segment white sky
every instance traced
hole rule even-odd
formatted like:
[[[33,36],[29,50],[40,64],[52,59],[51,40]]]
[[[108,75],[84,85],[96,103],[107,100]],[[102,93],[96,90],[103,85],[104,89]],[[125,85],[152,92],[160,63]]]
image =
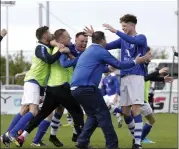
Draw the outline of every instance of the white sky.
[[[75,29],[75,31],[65,26],[59,21],[50,14],[50,27],[52,32],[60,28],[66,28],[73,38],[78,31],[82,31],[85,25],[89,25],[92,24],[96,30],[103,30],[102,25],[104,23],[108,23],[121,31],[121,27],[119,23],[119,19],[122,15],[127,13],[131,13],[137,16],[138,20],[137,29],[138,33],[142,33],[146,35],[148,40],[148,45],[163,46],[177,46],[177,18],[174,12],[177,10],[177,0],[159,1],[105,1],[69,1],[50,1],[50,12],[57,16],[61,20],[70,26]],[[38,5],[39,1],[31,0],[17,0],[15,7],[9,7],[9,51],[15,51],[23,49],[25,52],[33,53],[36,41],[35,35],[35,31],[38,27]],[[1,7],[1,28],[6,28],[6,9]],[[110,32],[106,31],[107,40],[110,41],[117,39],[118,37]],[[5,54],[6,46],[6,38],[2,41],[1,52]],[[43,24],[45,25],[45,9],[44,12]],[[45,1],[41,1],[45,5]]]

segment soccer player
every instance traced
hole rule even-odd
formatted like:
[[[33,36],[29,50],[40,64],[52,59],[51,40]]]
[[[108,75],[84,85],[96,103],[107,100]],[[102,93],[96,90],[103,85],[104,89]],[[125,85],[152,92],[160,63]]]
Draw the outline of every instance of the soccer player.
[[[140,113],[140,108],[144,103],[144,76],[146,75],[146,71],[145,64],[139,64],[132,68],[125,70],[121,70],[120,73],[121,78],[120,97],[120,105],[122,108],[124,116],[125,123],[127,124],[132,134],[134,134],[135,143],[132,145],[132,149],[141,149],[141,140],[142,130],[143,126],[142,117]],[[111,49],[117,49],[117,48],[121,49],[120,59],[122,61],[135,59],[137,55],[141,54],[141,56],[145,55],[147,47],[147,41],[146,36],[142,34],[138,34],[136,30],[137,19],[136,16],[130,14],[126,14],[120,18],[120,22],[122,25],[122,29],[124,33],[118,30],[114,29],[111,25],[107,24],[103,24],[104,27],[108,30],[120,37],[120,38],[114,41],[109,43],[106,45],[106,49],[110,50]],[[88,28],[87,28],[84,30],[86,31],[89,36],[93,31]],[[135,117],[131,117],[131,109],[134,116]]]
[[[79,135],[84,124],[83,117],[83,112],[78,102],[73,98],[71,94],[69,82],[71,81],[72,73],[73,73],[73,69],[72,67],[68,68],[63,68],[60,63],[58,59],[54,64],[51,65],[50,70],[50,75],[48,80],[45,99],[42,107],[40,111],[36,117],[31,121],[29,123],[22,135],[18,137],[18,142],[17,146],[22,146],[24,142],[24,141],[33,129],[37,127],[40,123],[45,118],[55,109],[60,105],[67,109],[73,118],[74,122],[74,127],[76,131],[77,134],[74,133],[72,137],[72,141],[77,141],[75,140],[74,139],[74,135]],[[56,41],[66,46],[69,45],[71,38],[68,33],[65,29],[60,29],[55,32],[55,37]],[[54,47],[52,54],[56,52],[59,49],[55,48]]]
[[[118,126],[119,128],[122,127],[122,121],[121,114],[117,112],[114,111],[115,109],[119,107],[119,103],[120,87],[118,78],[114,72],[115,70],[113,67],[113,72],[109,73],[107,73],[105,78],[102,80],[102,84],[101,89],[103,93],[103,97],[111,113],[113,113],[117,119],[118,123]]]
[[[39,27],[36,31],[36,36],[38,40],[38,43],[35,50],[35,53],[32,59],[32,64],[30,70],[26,73],[24,81],[24,93],[22,99],[22,106],[20,112],[15,116],[10,125],[8,129],[6,134],[3,135],[3,141],[6,146],[8,146],[10,142],[7,140],[14,141],[16,142],[16,138],[18,131],[24,127],[38,112],[38,108],[40,97],[40,89],[44,87],[45,87],[45,83],[50,71],[49,66],[49,64],[51,64],[55,62],[60,56],[60,50],[58,50],[52,55],[51,56],[52,50],[50,44],[52,37],[47,26]]]
[[[173,78],[168,75],[167,75],[163,77],[159,75],[162,75],[168,72],[168,69],[165,67],[161,69],[154,72],[150,74],[145,77],[145,99],[144,104],[141,108],[141,112],[145,117],[147,120],[146,124],[144,126],[142,131],[142,135],[141,139],[145,144],[145,142],[150,143],[154,142],[150,140],[145,137],[150,133],[150,132],[156,120],[152,109],[148,101],[149,99],[149,97],[150,81],[157,82],[164,82],[162,81],[168,82],[172,82],[173,80]]]
[[[8,30],[4,29],[1,31],[0,38],[0,43],[2,41],[3,37],[5,37],[7,33],[7,31]]]
[[[93,133],[97,127],[97,126],[101,127],[105,137],[106,141],[106,148],[111,149],[118,148],[118,139],[112,124],[111,117],[107,105],[106,105],[101,93],[98,88],[105,65],[108,64],[116,68],[121,69],[128,69],[137,66],[138,63],[142,63],[151,58],[149,55],[142,57],[138,57],[132,60],[120,62],[116,59],[105,49],[106,45],[106,41],[104,33],[99,31],[93,33],[92,38],[92,45],[87,48],[79,58],[73,74],[71,85],[71,91],[74,98],[80,103],[84,110],[87,115],[87,119],[82,131],[79,137],[78,136],[76,147],[81,148],[89,148],[88,143],[89,145],[90,138]]]
[[[46,145],[42,142],[42,139],[46,132],[50,124],[50,120],[51,122],[51,132],[49,140],[57,147],[60,147],[64,145],[60,142],[60,140],[56,137],[58,130],[58,129],[60,125],[60,118],[62,117],[64,109],[61,105],[60,107],[58,107],[53,116],[52,118],[52,115],[41,122],[38,128],[39,128],[37,132],[35,137],[34,138],[32,145],[35,146],[42,146]],[[83,32],[78,32],[75,37],[75,44],[66,45],[69,47],[71,54],[75,57],[79,57],[86,48],[88,41],[88,36]],[[68,124],[69,122],[71,126],[72,124],[73,120],[70,114],[68,112],[67,118]],[[54,40],[50,43],[54,46],[61,46],[61,44],[55,40]],[[67,58],[67,57],[63,55],[63,57],[61,57],[61,64],[64,64],[64,62]]]
[[[88,41],[88,36],[84,33],[86,32],[78,32],[75,37],[75,44],[72,44],[69,46],[70,52],[74,57],[78,57],[83,53],[86,48]],[[68,112],[67,117],[67,121],[68,123],[62,126],[71,126],[73,122],[73,120],[70,114]],[[57,45],[59,44],[53,43],[56,45]]]
[[[173,78],[168,75],[167,75],[163,77],[160,75],[163,75],[167,73],[169,68],[165,67],[164,68],[156,70],[156,71],[152,73],[147,75],[144,79],[145,79],[145,87],[144,98],[145,96],[144,104],[141,108],[141,112],[145,117],[147,120],[147,121],[143,128],[142,133],[141,139],[143,142],[147,142],[151,143],[153,142],[145,137],[150,133],[150,132],[155,122],[155,117],[152,109],[148,101],[149,101],[149,95],[150,85],[150,81],[157,82],[155,81],[160,82],[164,81],[167,82],[172,82],[173,80]],[[147,52],[150,52],[150,47],[147,47]],[[147,68],[147,67],[149,63],[146,63],[146,70]]]
[[[141,140],[144,142],[151,143],[153,142],[146,138],[146,137],[149,133],[151,131],[153,124],[154,126],[155,121],[155,117],[152,109],[149,103],[148,102],[148,98],[150,85],[150,81],[156,81],[160,82],[158,81],[172,82],[173,78],[168,76],[169,75],[167,75],[163,77],[159,76],[165,74],[168,72],[168,68],[166,67],[163,68],[159,70],[156,70],[156,71],[144,77],[145,83],[145,90],[144,94],[145,98],[144,105],[141,106],[141,112],[146,119],[147,119],[147,123],[144,126],[142,131],[142,135]],[[120,113],[121,113],[120,109],[116,108],[115,110]],[[147,52],[150,52],[150,48],[148,46],[147,48]],[[147,62],[146,65],[146,69],[148,65],[148,63]],[[132,113],[131,116],[132,117],[133,117]]]

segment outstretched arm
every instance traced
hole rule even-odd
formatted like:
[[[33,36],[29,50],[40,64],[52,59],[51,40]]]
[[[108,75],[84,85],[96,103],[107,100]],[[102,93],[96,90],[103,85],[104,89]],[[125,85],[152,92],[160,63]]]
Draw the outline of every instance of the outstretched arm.
[[[128,42],[132,44],[134,44],[138,45],[143,46],[147,45],[147,41],[145,36],[143,35],[138,35],[134,37],[128,35],[124,33],[113,28],[111,25],[107,24],[103,24],[103,25],[107,31],[108,30],[112,32],[112,33],[116,33],[119,37]]]
[[[76,64],[78,60],[78,58],[73,59],[69,60],[66,54],[61,54],[59,61],[61,65],[65,68],[72,67],[72,66],[76,66]]]
[[[118,69],[128,69],[133,67],[137,64],[144,63],[149,60],[151,59],[151,54],[147,53],[145,56],[141,57],[138,56],[135,60],[127,61],[119,61],[114,57],[107,51],[105,49],[101,49],[101,51],[99,48],[100,55],[99,53],[100,57],[99,56],[100,61],[101,61],[106,64],[108,64]]]

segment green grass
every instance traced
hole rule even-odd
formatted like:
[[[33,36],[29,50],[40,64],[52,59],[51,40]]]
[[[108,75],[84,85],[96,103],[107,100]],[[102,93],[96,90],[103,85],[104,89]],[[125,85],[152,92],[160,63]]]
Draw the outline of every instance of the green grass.
[[[157,143],[153,144],[143,144],[143,148],[177,148],[177,124],[178,126],[177,118],[177,114],[156,114],[156,117],[157,121],[148,137],[153,141]],[[119,139],[119,144],[121,148],[131,148],[132,139],[126,126],[123,122],[123,128],[117,128],[117,124],[116,119],[112,117],[114,126]],[[58,136],[60,140],[64,143],[64,147],[61,148],[74,148],[74,145],[71,140],[72,132],[72,128],[70,127],[60,127],[59,129]],[[93,135],[91,139],[91,145],[95,147],[99,147],[104,148],[105,144],[104,136],[103,135],[101,129],[98,128]],[[1,132],[4,132],[7,128],[9,124],[13,117],[14,116],[8,115],[1,115]],[[28,148],[32,147],[30,145],[36,132],[36,128],[29,136],[24,145],[23,148]],[[46,144],[48,144],[48,148],[54,148],[54,147],[48,140],[50,132],[50,127],[47,132],[43,139]],[[62,124],[64,124],[67,122],[66,119],[66,114],[62,119]],[[4,147],[4,146],[5,145],[1,146]],[[11,146],[14,147],[16,146]]]

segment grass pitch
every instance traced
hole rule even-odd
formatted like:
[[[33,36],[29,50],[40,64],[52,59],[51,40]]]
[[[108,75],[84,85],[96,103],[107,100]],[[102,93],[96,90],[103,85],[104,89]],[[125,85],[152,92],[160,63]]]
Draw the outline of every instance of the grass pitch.
[[[156,114],[156,122],[151,132],[148,137],[148,138],[157,143],[151,144],[143,144],[143,148],[168,148],[172,149],[173,148],[177,148],[178,133],[178,129],[177,124],[178,126],[177,114]],[[118,128],[116,119],[112,115],[113,124],[115,128],[117,135],[118,135],[120,148],[131,148],[132,140],[132,139],[126,126],[124,122],[123,121],[123,126],[122,128]],[[72,132],[72,127],[60,127],[58,133],[58,138],[63,142],[64,146],[60,148],[75,148],[74,144],[71,140]],[[91,141],[91,145],[98,148],[104,148],[105,146],[105,140],[102,132],[100,128],[98,128],[92,136]],[[7,129],[13,117],[12,115],[1,115],[1,134]],[[23,148],[32,148],[32,146],[30,145],[37,130],[36,128],[29,136],[24,145]],[[49,128],[43,139],[44,141],[48,146],[47,148],[55,148],[49,141],[48,139],[50,134],[50,128]],[[62,124],[66,124],[67,123],[66,116],[65,114],[62,118],[61,122]],[[5,148],[5,146],[1,144],[1,148]],[[13,145],[10,147],[14,148],[15,146]]]

